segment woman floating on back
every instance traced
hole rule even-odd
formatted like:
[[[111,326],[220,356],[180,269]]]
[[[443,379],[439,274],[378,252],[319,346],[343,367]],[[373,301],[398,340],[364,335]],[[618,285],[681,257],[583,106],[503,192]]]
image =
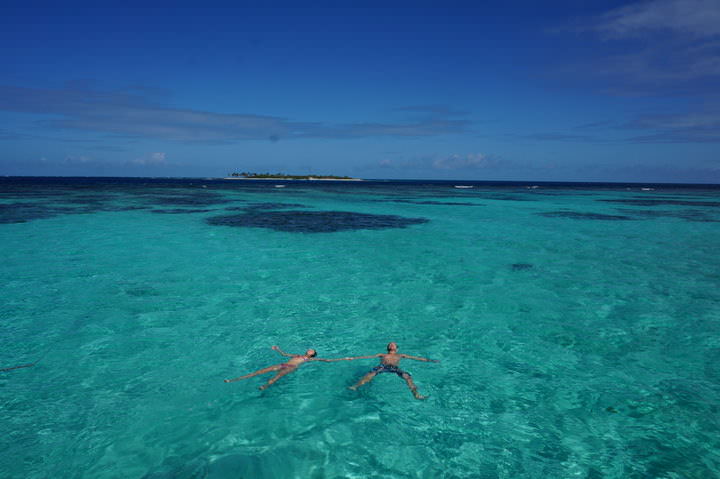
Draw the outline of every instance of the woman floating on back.
[[[232,379],[225,379],[224,382],[227,383],[245,379],[270,372],[277,372],[273,377],[269,379],[267,383],[258,388],[263,391],[282,377],[296,370],[302,363],[313,361],[330,362],[346,360],[350,358],[328,359],[316,358],[317,352],[313,349],[308,349],[304,355],[294,354],[289,354],[284,352],[277,346],[272,346],[272,349],[276,351],[283,356],[292,358],[284,363],[278,364],[264,368],[249,374]]]

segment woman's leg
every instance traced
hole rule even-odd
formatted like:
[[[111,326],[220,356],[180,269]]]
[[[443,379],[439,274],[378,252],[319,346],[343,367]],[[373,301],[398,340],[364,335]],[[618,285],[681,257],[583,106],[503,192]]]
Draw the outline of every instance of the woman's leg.
[[[297,369],[296,367],[287,367],[285,368],[280,368],[275,376],[272,377],[266,384],[259,387],[260,390],[266,390],[269,386],[273,384],[282,377]]]
[[[225,379],[224,382],[227,383],[245,379],[259,375],[263,374],[280,369],[280,365],[274,365],[259,370],[249,374],[232,379]]]

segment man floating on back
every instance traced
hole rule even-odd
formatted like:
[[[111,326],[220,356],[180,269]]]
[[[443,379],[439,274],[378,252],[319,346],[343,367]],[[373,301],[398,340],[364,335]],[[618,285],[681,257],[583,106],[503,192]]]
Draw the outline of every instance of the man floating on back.
[[[367,356],[360,356],[349,358],[349,360],[380,357],[380,365],[375,367],[358,381],[359,382],[348,388],[354,390],[367,383],[373,379],[377,374],[384,373],[394,373],[404,379],[413,395],[417,399],[426,399],[426,397],[418,393],[417,388],[412,379],[411,374],[399,368],[399,364],[402,359],[411,359],[426,362],[432,362],[437,363],[440,361],[426,358],[407,355],[398,353],[398,345],[394,342],[390,342],[387,346],[387,353],[383,353]]]

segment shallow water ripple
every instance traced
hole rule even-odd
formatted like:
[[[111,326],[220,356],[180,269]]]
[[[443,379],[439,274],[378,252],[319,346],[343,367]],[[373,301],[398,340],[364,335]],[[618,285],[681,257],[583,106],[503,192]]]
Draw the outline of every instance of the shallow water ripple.
[[[364,182],[356,185],[287,184],[287,188],[206,180],[24,180],[11,184],[0,178],[0,237],[5,255],[0,270],[0,369],[30,363],[35,366],[0,372],[1,447],[0,476],[24,478],[367,478],[700,478],[720,477],[720,276],[718,190],[655,186],[655,191],[606,187],[487,186],[461,190],[444,183],[413,184]],[[440,359],[441,363],[402,361],[427,401],[416,401],[398,376],[384,373],[356,392],[348,390],[378,359],[305,364],[264,392],[257,389],[268,376],[227,384],[222,381],[284,360],[269,347],[276,344],[296,354],[315,347],[323,359],[380,353],[391,339],[407,354]]]

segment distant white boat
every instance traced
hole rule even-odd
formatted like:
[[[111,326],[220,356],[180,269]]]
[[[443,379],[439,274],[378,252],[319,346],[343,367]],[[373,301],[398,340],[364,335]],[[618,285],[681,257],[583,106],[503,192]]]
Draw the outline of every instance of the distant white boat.
[[[475,187],[471,185],[470,185],[454,185],[454,188],[461,189],[471,189]]]
[[[643,187],[645,188],[641,188],[641,191],[654,191],[654,188],[647,188]]]
[[[287,186],[285,185],[281,184],[277,184],[273,186],[276,188],[284,188]]]

